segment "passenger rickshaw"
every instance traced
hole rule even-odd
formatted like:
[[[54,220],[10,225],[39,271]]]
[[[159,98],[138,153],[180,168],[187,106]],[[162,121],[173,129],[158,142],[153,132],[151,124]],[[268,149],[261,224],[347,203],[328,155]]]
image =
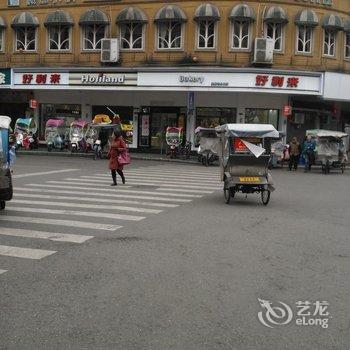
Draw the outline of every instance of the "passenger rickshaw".
[[[316,143],[315,156],[315,164],[320,164],[322,167],[322,172],[325,174],[329,174],[331,168],[340,169],[342,173],[344,173],[345,167],[345,163],[347,159],[346,149],[345,148],[346,140],[349,136],[345,133],[337,131],[318,129],[315,129],[306,131],[306,136],[310,136],[315,139]]]
[[[275,139],[279,137],[279,132],[275,129],[273,125],[265,124],[226,124],[215,128],[220,138],[220,147],[219,152],[221,175],[221,179],[224,183],[224,195],[227,205],[238,191],[247,194],[256,193],[260,193],[263,204],[267,205],[270,199],[270,194],[274,189],[271,176],[268,171],[268,166],[271,154],[271,139]]]
[[[6,116],[0,116],[0,210],[5,209],[6,202],[12,199],[13,194],[12,181],[10,167],[10,162],[9,139],[9,131],[11,119]]]
[[[218,155],[219,149],[219,138],[214,128],[206,128],[198,127],[195,131],[196,146],[199,146],[197,151],[198,155],[198,161],[202,162],[203,165],[207,166],[212,164],[219,159]]]

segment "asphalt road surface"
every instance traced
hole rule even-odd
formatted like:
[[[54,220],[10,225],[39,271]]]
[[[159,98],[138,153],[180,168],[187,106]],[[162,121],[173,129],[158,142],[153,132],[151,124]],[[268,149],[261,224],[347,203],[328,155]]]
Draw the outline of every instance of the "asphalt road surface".
[[[278,169],[273,171],[276,189],[268,206],[262,206],[259,195],[239,196],[229,205],[225,204],[217,168],[164,162],[136,161],[126,169],[127,184],[112,188],[106,162],[79,158],[20,156],[14,168],[15,198],[0,215],[0,349],[91,349],[208,350],[225,349],[308,350],[335,349],[348,350],[350,345],[350,200],[350,170],[323,175],[319,169],[306,174]]]

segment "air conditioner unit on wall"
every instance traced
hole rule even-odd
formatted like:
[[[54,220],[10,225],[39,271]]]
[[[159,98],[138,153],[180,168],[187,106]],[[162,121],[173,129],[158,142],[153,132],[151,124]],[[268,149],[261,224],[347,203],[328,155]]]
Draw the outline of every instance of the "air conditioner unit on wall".
[[[271,64],[273,63],[274,41],[273,39],[263,38],[256,38],[255,41],[254,50],[254,54],[253,63],[262,64]]]
[[[113,39],[109,38],[107,39],[102,39],[101,42],[101,62],[105,63],[118,62],[119,58],[119,43],[118,39],[114,38]]]

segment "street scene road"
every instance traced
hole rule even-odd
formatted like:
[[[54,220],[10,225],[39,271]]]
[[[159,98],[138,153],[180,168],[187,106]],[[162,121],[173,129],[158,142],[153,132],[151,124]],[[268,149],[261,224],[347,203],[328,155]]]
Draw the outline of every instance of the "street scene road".
[[[126,185],[118,177],[118,186],[112,187],[107,161],[71,157],[19,156],[13,170],[14,198],[0,214],[0,349],[180,349],[221,349],[350,349],[350,278],[349,198],[350,170],[323,175],[320,169],[313,169],[311,173],[273,169],[272,174],[276,188],[267,207],[263,205],[258,194],[236,196],[229,205],[225,204],[218,166],[205,167],[195,164],[135,160],[125,169]],[[285,323],[276,321],[285,316]]]

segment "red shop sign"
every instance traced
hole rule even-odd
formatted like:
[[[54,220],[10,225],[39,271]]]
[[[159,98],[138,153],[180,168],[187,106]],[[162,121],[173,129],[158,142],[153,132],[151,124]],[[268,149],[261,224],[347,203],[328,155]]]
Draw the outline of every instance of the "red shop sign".
[[[38,107],[38,101],[34,99],[30,99],[32,100],[29,100],[29,104],[30,108],[35,109]]]
[[[283,108],[283,115],[286,117],[290,116],[292,113],[292,107],[288,105],[285,105]]]

